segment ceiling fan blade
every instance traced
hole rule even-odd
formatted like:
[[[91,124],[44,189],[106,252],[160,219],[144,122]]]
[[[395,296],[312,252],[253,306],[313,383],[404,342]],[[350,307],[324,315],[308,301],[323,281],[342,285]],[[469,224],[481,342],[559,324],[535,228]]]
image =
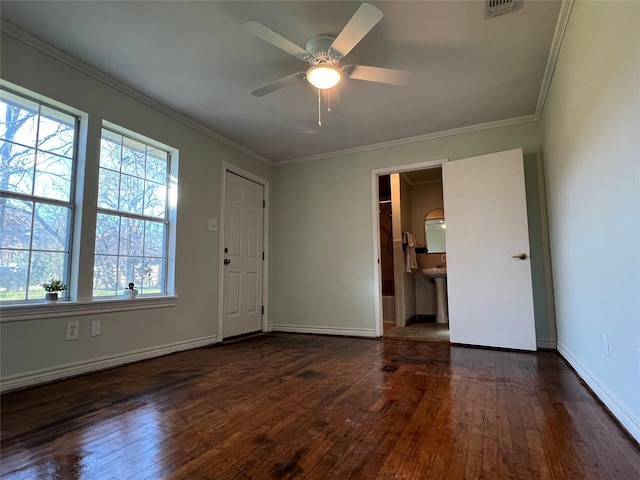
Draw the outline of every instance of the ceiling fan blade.
[[[354,79],[401,86],[406,86],[409,82],[411,77],[411,73],[406,71],[376,67],[357,65],[352,65],[347,70],[348,77]]]
[[[341,57],[345,57],[358,43],[383,17],[383,13],[376,7],[368,3],[363,3],[358,9],[337,37],[333,42],[330,48]]]
[[[257,97],[261,97],[287,86],[295,83],[304,78],[305,72],[298,72],[293,74],[274,81],[266,85],[254,90],[249,93]]]
[[[255,36],[296,57],[305,61],[309,54],[302,48],[270,29],[255,21],[248,21],[243,26],[244,29]]]

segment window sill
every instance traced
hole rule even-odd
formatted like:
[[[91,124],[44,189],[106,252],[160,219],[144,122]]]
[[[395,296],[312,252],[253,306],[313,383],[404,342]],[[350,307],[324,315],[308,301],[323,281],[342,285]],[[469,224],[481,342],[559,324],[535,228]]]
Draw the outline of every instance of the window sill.
[[[40,303],[13,305],[7,305],[0,307],[0,323],[42,319],[47,318],[66,317],[125,311],[172,307],[176,305],[178,296],[174,295],[146,297],[132,299],[111,299],[75,302],[71,301],[60,301],[56,303]]]

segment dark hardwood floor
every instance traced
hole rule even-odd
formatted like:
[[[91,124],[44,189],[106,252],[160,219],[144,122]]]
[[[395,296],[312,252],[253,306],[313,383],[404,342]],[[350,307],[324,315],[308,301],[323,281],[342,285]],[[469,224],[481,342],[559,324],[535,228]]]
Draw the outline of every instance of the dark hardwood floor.
[[[1,477],[8,479],[302,479],[640,479],[640,447],[620,429],[560,357],[554,352],[523,353],[459,347],[443,343],[389,339],[365,339],[272,333],[263,337],[189,351],[9,394],[2,395]]]

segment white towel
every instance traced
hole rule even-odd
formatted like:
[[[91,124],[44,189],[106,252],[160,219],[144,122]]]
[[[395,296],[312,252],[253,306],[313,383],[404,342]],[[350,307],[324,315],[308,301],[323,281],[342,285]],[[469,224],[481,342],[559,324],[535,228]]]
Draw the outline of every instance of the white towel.
[[[409,232],[403,232],[403,242],[406,246],[405,257],[405,272],[411,273],[418,268],[415,249],[416,245],[416,242],[413,234]]]

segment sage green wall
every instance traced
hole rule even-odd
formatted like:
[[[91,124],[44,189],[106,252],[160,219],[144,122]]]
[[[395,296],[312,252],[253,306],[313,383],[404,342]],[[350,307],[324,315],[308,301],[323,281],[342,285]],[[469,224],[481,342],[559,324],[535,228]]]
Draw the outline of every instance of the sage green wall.
[[[220,218],[220,193],[222,161],[229,162],[266,179],[271,179],[271,168],[168,116],[60,61],[4,33],[1,39],[1,74],[3,79],[88,113],[90,125],[94,138],[87,147],[87,178],[97,186],[98,139],[102,118],[180,150],[177,236],[176,291],[179,296],[176,307],[73,317],[80,322],[80,340],[65,343],[64,337],[66,318],[53,318],[1,323],[1,374],[3,378],[126,354],[183,342],[210,341],[217,333],[219,233],[207,231],[207,218]],[[91,320],[102,320],[102,336],[90,337]],[[88,219],[95,215],[95,206],[85,205]],[[85,292],[92,286],[81,285]],[[83,249],[93,245],[82,244]]]
[[[579,2],[574,3],[543,114],[544,146],[558,333],[558,348],[631,433],[640,441],[640,290],[640,2]],[[603,347],[603,336],[608,335],[609,355]]]
[[[371,175],[373,169],[449,158],[453,160],[520,147],[527,153],[537,153],[541,147],[539,123],[529,123],[497,128],[310,162],[286,165],[275,169],[273,183],[271,238],[271,296],[270,319],[274,326],[298,327],[302,330],[310,327],[341,328],[362,334],[375,332],[374,310],[375,292]]]

